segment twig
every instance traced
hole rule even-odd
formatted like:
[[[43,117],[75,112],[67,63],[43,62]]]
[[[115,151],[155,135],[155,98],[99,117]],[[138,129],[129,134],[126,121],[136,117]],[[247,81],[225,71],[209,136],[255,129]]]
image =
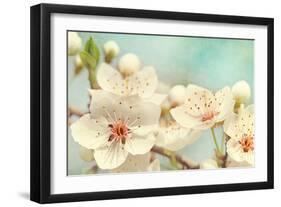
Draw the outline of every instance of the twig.
[[[170,153],[166,153],[168,152],[163,148],[156,146],[154,146],[151,151],[155,153],[160,154],[170,159],[173,159],[173,155],[176,160],[176,161],[182,165],[183,169],[198,169],[199,167],[199,166],[195,164],[190,162],[191,161],[188,161],[181,156],[177,154],[171,155]]]

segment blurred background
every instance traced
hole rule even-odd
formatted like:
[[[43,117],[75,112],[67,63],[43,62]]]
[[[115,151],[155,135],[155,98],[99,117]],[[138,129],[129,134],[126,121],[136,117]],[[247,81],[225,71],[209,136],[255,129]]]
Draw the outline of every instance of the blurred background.
[[[236,82],[240,80],[244,80],[248,82],[251,88],[253,95],[254,66],[254,41],[250,40],[194,37],[163,36],[155,35],[146,35],[124,34],[110,33],[80,32],[78,33],[82,40],[82,46],[91,36],[100,50],[101,54],[100,63],[104,59],[103,46],[107,41],[112,40],[117,42],[120,48],[120,53],[117,58],[113,61],[113,65],[117,64],[119,58],[124,54],[129,52],[137,55],[141,61],[143,66],[150,65],[155,68],[160,81],[170,86],[178,84],[186,85],[191,83],[196,84],[214,91],[226,86],[231,86]],[[90,88],[88,78],[88,74],[87,70],[83,70],[79,75],[74,76],[75,62],[75,57],[68,55],[68,102],[69,106],[73,106],[86,113],[89,100],[87,88]],[[190,145],[179,151],[179,153],[195,161],[199,162],[204,160],[213,156],[214,143],[213,143],[210,130],[206,130],[198,140],[194,144]],[[80,146],[74,142],[69,131],[68,136],[68,175],[77,175],[86,173],[90,163],[82,160],[79,155]],[[216,133],[219,143],[222,136],[222,128],[217,128]],[[167,158],[159,157],[162,165],[167,164]],[[255,97],[252,96],[248,103],[251,104]]]

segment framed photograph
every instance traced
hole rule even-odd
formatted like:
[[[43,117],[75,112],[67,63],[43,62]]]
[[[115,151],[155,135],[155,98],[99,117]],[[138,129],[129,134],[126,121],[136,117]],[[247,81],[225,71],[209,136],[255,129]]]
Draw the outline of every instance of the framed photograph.
[[[273,19],[269,18],[187,13],[160,11],[45,4],[31,6],[31,200],[41,203],[63,202],[202,193],[273,188],[273,124],[274,116],[273,98],[274,94],[273,81]]]

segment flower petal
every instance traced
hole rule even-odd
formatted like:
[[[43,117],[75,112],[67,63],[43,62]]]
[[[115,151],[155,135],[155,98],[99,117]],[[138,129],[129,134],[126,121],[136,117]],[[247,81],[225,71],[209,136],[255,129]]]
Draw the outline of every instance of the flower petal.
[[[148,134],[150,135],[144,136],[139,136],[133,133],[132,137],[126,140],[125,147],[125,149],[129,152],[134,155],[140,154],[144,154],[150,151],[153,146],[155,142],[155,137],[153,133]]]
[[[233,110],[235,102],[232,95],[231,90],[229,87],[225,87],[217,92],[215,95],[216,101],[216,107],[215,111],[219,112],[218,116],[216,118],[216,122],[220,122],[226,119],[227,117]]]
[[[120,95],[125,95],[125,87],[124,80],[121,75],[120,72],[115,69],[110,65],[105,63],[102,63],[97,69],[97,81],[99,85],[102,89],[115,94]]]
[[[254,152],[252,151],[244,152],[241,146],[237,140],[231,138],[227,143],[227,152],[230,158],[236,162],[239,163],[241,163],[241,166],[244,166],[245,164],[245,162],[249,165],[253,166],[254,164]]]
[[[152,96],[144,100],[147,102],[150,102],[155,104],[157,105],[161,105],[163,101],[167,98],[167,95],[166,94],[162,94],[154,93]]]
[[[107,120],[112,121],[116,119],[116,115],[119,119],[121,115],[126,114],[127,110],[127,109],[124,105],[124,98],[123,98],[119,96],[103,90],[90,90],[91,98],[90,108],[91,116],[94,118],[101,117],[105,117]]]
[[[148,98],[152,96],[156,89],[158,84],[158,81],[156,73],[154,68],[150,66],[146,66],[148,67],[145,67],[130,78],[130,82],[132,90],[131,95],[137,94],[141,97],[144,98]]]
[[[115,169],[113,169],[113,172],[118,172],[116,173],[123,172],[142,172],[147,171],[148,167],[149,167],[151,155],[150,153],[145,153],[147,154],[137,155],[133,155],[129,154],[126,160],[122,165]]]
[[[72,136],[73,136],[74,140],[84,147],[90,149],[95,149],[98,147],[102,146],[107,140],[109,136],[109,131],[106,130],[106,125],[104,125],[104,120],[98,119],[92,119],[89,114],[85,114],[87,115],[84,115],[70,126]]]
[[[189,105],[185,104],[180,106],[179,106],[170,110],[170,112],[173,118],[182,126],[187,128],[191,128],[201,130],[209,128],[213,126],[214,124],[215,123],[211,121],[207,121],[203,122],[202,123],[201,116],[194,116],[188,112]]]
[[[130,127],[138,127],[154,125],[158,124],[158,123],[160,116],[161,111],[160,106],[158,106],[152,103],[140,101],[141,100],[136,99],[135,101],[126,102],[127,105],[129,110],[127,114],[129,120],[128,123]]]
[[[201,134],[201,131],[197,130],[187,129],[189,128],[184,128],[178,125],[177,126],[161,127],[159,129],[157,137],[156,142],[157,145],[168,149],[172,151],[176,151],[181,149],[185,147],[187,145],[191,144],[198,139],[200,134]]]
[[[241,162],[243,161],[243,157],[242,154],[244,153],[242,148],[240,144],[239,144],[237,140],[233,139],[229,139],[227,143],[227,152],[230,157],[237,162]]]
[[[109,143],[105,146],[100,148],[97,148],[94,152],[94,156],[98,166],[102,169],[113,169],[118,167],[125,162],[126,159],[128,155],[128,153],[124,148],[122,143],[120,142],[107,142]]]
[[[254,134],[254,108],[252,104],[245,109],[242,110],[239,115],[233,113],[225,120],[224,125],[224,130],[227,135],[234,139],[241,139],[245,134],[251,136]]]
[[[209,90],[196,85],[190,84],[187,87],[187,96],[186,105],[188,106],[186,110],[191,116],[201,116],[207,112],[215,108],[215,98],[211,91],[209,91]]]

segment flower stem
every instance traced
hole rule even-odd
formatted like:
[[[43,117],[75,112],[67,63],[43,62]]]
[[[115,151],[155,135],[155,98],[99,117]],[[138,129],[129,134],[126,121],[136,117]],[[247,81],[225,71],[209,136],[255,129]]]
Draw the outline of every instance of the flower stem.
[[[95,70],[94,70],[90,68],[88,68],[88,74],[89,72],[88,77],[90,84],[91,88],[94,89],[98,89],[99,87],[97,83],[96,77]]]
[[[212,137],[217,151],[220,152],[220,151],[217,141],[216,137],[213,126],[211,129],[211,131]]]

